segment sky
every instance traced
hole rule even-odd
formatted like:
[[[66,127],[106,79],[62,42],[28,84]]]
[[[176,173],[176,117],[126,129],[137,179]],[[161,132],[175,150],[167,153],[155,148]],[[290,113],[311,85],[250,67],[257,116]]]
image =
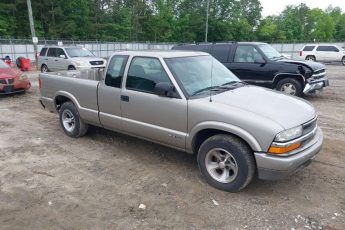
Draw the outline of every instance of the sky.
[[[304,3],[310,8],[317,8],[326,9],[330,4],[334,7],[338,6],[343,9],[341,10],[345,13],[345,0],[260,0],[261,4],[263,8],[262,14],[264,17],[270,15],[277,15],[282,11],[284,10],[287,5],[299,5],[300,3]]]

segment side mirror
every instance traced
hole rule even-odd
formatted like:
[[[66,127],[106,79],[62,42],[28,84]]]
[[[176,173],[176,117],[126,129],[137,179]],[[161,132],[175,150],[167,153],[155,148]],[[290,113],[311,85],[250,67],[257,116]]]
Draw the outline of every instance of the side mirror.
[[[161,83],[157,83],[154,88],[154,93],[157,95],[165,97],[173,97],[174,93],[174,87],[171,83],[163,82],[159,82]]]
[[[266,61],[264,59],[260,58],[256,58],[254,61],[255,64],[266,64]]]
[[[61,55],[58,57],[65,59],[67,57],[65,55]]]

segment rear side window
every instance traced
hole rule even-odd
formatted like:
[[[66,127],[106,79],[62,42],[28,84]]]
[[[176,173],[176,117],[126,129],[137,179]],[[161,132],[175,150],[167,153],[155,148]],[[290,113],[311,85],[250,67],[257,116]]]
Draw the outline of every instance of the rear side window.
[[[45,56],[48,48],[42,48],[40,54],[40,56]]]
[[[108,66],[106,74],[105,83],[108,87],[109,86],[117,88],[121,88],[121,85],[125,67],[128,59],[128,56],[116,55],[118,56],[113,56]]]
[[[212,54],[217,60],[223,63],[224,63],[228,62],[228,58],[231,46],[229,45],[213,45]]]
[[[303,50],[304,51],[313,51],[315,47],[316,46],[305,46]]]
[[[49,57],[56,57],[56,48],[49,48],[47,55]]]
[[[319,46],[317,49],[317,51],[326,52],[338,52],[339,50],[334,46]]]

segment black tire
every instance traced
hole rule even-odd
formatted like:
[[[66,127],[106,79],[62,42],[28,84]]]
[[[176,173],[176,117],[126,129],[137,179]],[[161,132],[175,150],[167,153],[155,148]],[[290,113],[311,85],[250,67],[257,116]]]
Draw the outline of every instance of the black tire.
[[[42,73],[49,72],[49,70],[47,66],[48,65],[43,64],[41,67],[41,71]]]
[[[345,56],[344,56],[341,61],[344,66],[345,66]]]
[[[291,78],[286,78],[279,81],[276,86],[276,90],[289,94],[294,96],[298,96],[299,97],[303,95],[303,90],[302,85],[298,80]]]
[[[316,60],[315,56],[310,55],[306,57],[306,60],[313,61],[315,62]]]
[[[70,71],[75,70],[77,69],[73,66],[69,66],[68,69]]]
[[[256,166],[254,156],[252,151],[243,141],[236,137],[229,135],[224,134],[220,134],[211,137],[204,141],[200,147],[198,153],[197,158],[199,169],[201,173],[209,184],[214,187],[225,191],[232,192],[236,192],[240,191],[246,187],[252,180],[256,170]],[[207,168],[210,165],[208,161],[210,155],[214,150],[227,153],[230,153],[233,159],[233,165],[237,165],[237,170],[236,174],[233,170],[232,180],[229,175],[230,181],[225,181],[217,180],[214,176],[218,169],[214,170],[212,175]],[[217,162],[210,162],[216,166]],[[225,158],[221,160],[226,161]],[[220,162],[218,162],[219,166],[220,167]],[[222,170],[221,168],[218,170]],[[221,175],[224,173],[220,173]]]
[[[75,138],[83,136],[87,133],[88,128],[88,124],[85,123],[80,117],[77,109],[73,103],[69,101],[62,104],[59,111],[59,116],[60,124],[64,131],[66,135]],[[70,118],[73,117],[73,121],[70,122],[70,124],[66,124],[68,118],[67,116],[68,114]]]

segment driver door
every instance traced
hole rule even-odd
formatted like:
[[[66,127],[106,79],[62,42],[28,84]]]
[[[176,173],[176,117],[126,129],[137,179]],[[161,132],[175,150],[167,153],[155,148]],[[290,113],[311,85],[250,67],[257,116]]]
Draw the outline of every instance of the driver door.
[[[269,73],[269,64],[265,60],[261,53],[254,46],[250,45],[239,45],[236,49],[234,57],[234,61],[230,65],[230,69],[237,77],[246,82],[252,84],[260,85],[264,85],[272,79]]]
[[[154,141],[162,143],[176,148],[185,149],[185,144],[187,129],[187,103],[186,99],[179,97],[169,97],[159,96],[154,93],[154,88],[157,83],[162,82],[167,82],[173,84],[161,62],[158,58],[144,57],[132,57],[131,63],[129,67],[125,84],[121,93],[121,108],[123,120],[123,127],[124,131],[130,134]]]

